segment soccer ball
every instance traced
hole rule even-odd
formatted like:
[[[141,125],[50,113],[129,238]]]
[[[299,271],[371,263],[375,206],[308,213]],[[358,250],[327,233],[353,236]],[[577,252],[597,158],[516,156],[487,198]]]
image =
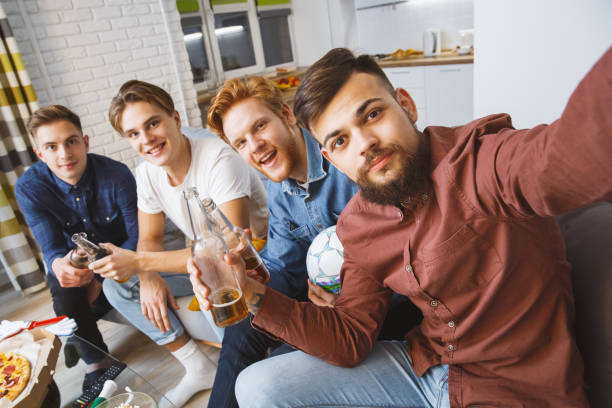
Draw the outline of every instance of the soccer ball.
[[[310,280],[330,292],[340,294],[340,270],[344,260],[343,247],[336,234],[336,226],[334,225],[322,231],[315,237],[310,246],[307,253],[306,262],[307,270]]]

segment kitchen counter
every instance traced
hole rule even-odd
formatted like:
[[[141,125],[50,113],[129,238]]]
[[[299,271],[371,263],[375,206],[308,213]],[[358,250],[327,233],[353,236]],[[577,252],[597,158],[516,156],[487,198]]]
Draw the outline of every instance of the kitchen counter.
[[[421,66],[456,64],[471,64],[474,60],[473,54],[463,55],[458,55],[455,51],[447,52],[443,52],[440,56],[428,57],[423,57],[422,53],[417,55],[413,55],[402,59],[395,59],[390,56],[376,61],[383,68]],[[199,91],[197,97],[198,104],[202,113],[202,118],[205,123],[206,115],[211,98],[216,95],[218,88],[210,90]],[[262,75],[273,81],[280,78],[291,76],[301,77],[308,67],[298,67],[295,71],[287,73],[270,73]],[[282,91],[283,101],[291,106],[294,100],[296,88],[291,88]]]
[[[431,57],[423,57],[423,55],[415,55],[400,59],[395,59],[388,57],[381,59],[377,61],[381,68],[402,67],[435,65],[458,64],[471,64],[474,60],[474,56],[470,54],[464,55],[459,55],[455,53],[443,53],[443,55]]]
[[[216,95],[220,87],[214,88],[214,89],[199,91],[197,94],[197,101],[201,112],[203,123],[206,123],[206,117],[208,108],[210,104],[210,100]],[[261,74],[261,75],[273,81],[282,78],[293,76],[300,78],[305,72],[308,67],[299,67],[295,70],[290,72],[284,73],[273,72],[271,73]],[[281,94],[284,102],[292,106],[297,88],[296,86],[295,88],[281,89]],[[255,74],[250,76],[256,76]]]
[[[281,78],[285,78],[291,76],[295,76],[299,78],[303,75],[308,67],[299,67],[295,70],[290,72],[284,73],[273,72],[264,74],[247,75],[250,76],[262,76],[273,81]],[[197,98],[198,104],[205,104],[209,102],[211,98],[215,96],[218,91],[220,86],[213,89],[198,91]],[[292,90],[295,91],[294,89],[290,89],[286,91],[283,91],[283,95],[290,95]]]

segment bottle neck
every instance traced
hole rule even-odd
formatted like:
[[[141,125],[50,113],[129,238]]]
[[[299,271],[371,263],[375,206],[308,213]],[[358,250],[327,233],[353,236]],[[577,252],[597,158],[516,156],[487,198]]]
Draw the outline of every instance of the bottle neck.
[[[188,213],[194,241],[203,238],[203,233],[206,227],[206,221],[202,211],[199,204],[199,198],[196,193],[185,197]]]
[[[205,199],[202,204],[206,212],[214,222],[214,223],[218,225],[221,231],[228,229],[232,230],[234,226],[233,225],[216,205],[212,199]]]
[[[82,233],[72,235],[72,240],[77,246],[81,251],[85,252],[90,259],[95,259],[96,257],[102,250],[99,246],[86,239],[86,234]]]

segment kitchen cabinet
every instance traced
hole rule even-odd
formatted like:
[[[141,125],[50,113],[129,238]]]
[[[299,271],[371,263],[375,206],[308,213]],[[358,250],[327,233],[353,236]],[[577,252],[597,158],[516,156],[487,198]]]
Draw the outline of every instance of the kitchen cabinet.
[[[450,64],[443,65],[384,68],[385,73],[395,88],[400,87],[406,89],[410,94],[415,102],[418,113],[417,127],[421,130],[425,127],[431,125],[454,126],[465,124],[473,119],[473,64]]]
[[[421,129],[426,126],[426,112],[427,108],[426,104],[425,81],[425,67],[407,67],[387,68],[383,69],[389,80],[395,88],[404,88],[412,97],[416,105],[418,114],[417,127]]]

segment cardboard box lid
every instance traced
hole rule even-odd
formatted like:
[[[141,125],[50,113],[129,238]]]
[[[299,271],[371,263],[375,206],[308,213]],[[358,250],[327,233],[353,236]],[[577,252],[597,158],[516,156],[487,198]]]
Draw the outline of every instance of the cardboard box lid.
[[[53,377],[58,357],[62,344],[58,337],[51,333],[41,328],[31,331],[35,341],[41,343],[41,348],[39,356],[40,361],[32,369],[30,380],[36,382],[28,395],[24,396],[20,396],[19,402],[13,407],[20,408],[25,408],[40,407],[47,394],[49,384]]]

